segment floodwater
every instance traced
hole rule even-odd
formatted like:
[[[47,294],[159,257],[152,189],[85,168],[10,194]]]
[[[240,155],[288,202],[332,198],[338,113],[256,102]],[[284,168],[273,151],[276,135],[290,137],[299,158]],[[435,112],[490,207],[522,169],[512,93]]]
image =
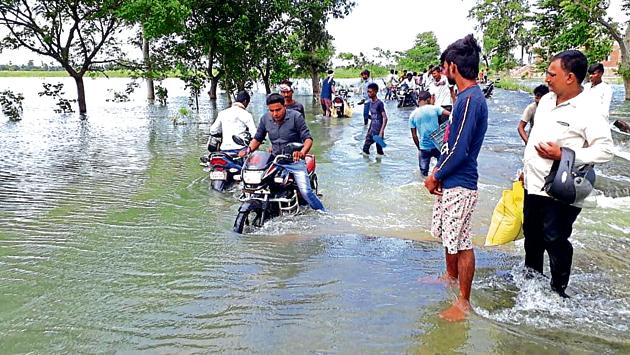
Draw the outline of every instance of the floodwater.
[[[526,93],[497,90],[489,103],[489,128],[479,160],[480,200],[474,220],[477,266],[472,297],[475,313],[464,323],[447,323],[436,315],[453,301],[458,290],[423,282],[444,272],[443,249],[429,234],[432,197],[422,188],[415,150],[406,125],[410,109],[397,109],[392,101],[385,105],[390,118],[386,133],[386,156],[379,160],[361,156],[360,149],[365,132],[359,106],[351,119],[324,120],[306,92],[299,89],[295,97],[306,105],[308,123],[314,138],[322,200],[330,212],[324,215],[310,211],[293,218],[280,218],[245,236],[230,232],[239,205],[232,194],[216,194],[198,163],[204,151],[210,122],[226,104],[224,96],[213,105],[203,96],[199,113],[173,121],[180,107],[187,107],[187,95],[178,80],[166,80],[170,96],[167,107],[147,105],[141,88],[125,103],[106,102],[112,88],[123,90],[126,79],[87,79],[88,115],[84,121],[75,114],[54,114],[52,98],[37,96],[42,81],[56,82],[61,79],[20,78],[0,80],[0,87],[25,93],[25,113],[22,122],[0,122],[0,353],[93,353],[97,352],[198,353],[290,353],[630,353],[630,261],[630,199],[609,193],[598,200],[598,208],[584,210],[576,222],[572,238],[575,254],[568,301],[551,294],[545,279],[524,280],[522,241],[500,247],[482,247],[495,203],[519,168],[523,147],[515,128],[522,111],[532,98]],[[630,183],[630,148],[619,141],[615,159],[596,170],[610,182],[611,189],[625,189]],[[613,117],[629,117],[630,105],[622,102],[622,86],[615,86]],[[250,110],[257,119],[264,111],[263,95],[255,94]],[[74,90],[71,80],[63,79],[70,97]]]

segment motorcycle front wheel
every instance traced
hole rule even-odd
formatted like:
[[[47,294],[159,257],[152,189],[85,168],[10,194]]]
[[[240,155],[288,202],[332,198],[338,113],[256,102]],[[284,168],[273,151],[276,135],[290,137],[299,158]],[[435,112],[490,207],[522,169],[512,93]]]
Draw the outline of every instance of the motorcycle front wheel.
[[[233,228],[234,232],[241,234],[243,234],[244,230],[246,226],[262,226],[263,223],[262,216],[263,215],[262,210],[251,210],[239,212],[236,218]]]
[[[314,194],[318,195],[318,181],[317,174],[313,174],[310,179],[310,183],[312,190],[316,193]]]

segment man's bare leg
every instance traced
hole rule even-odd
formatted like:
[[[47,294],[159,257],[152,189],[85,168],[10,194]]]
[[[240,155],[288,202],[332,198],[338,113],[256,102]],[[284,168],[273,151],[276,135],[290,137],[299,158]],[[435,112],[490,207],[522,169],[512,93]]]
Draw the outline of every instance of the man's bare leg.
[[[458,263],[459,257],[459,253],[455,254],[449,254],[446,248],[445,249],[446,272],[442,278],[446,281],[455,281],[458,279],[459,271]]]
[[[459,251],[457,255],[458,257],[457,262],[459,286],[460,286],[460,294],[452,306],[440,313],[440,316],[445,319],[451,321],[460,321],[466,318],[471,308],[470,301],[471,288],[475,270],[475,260],[474,251],[471,249],[467,250]]]

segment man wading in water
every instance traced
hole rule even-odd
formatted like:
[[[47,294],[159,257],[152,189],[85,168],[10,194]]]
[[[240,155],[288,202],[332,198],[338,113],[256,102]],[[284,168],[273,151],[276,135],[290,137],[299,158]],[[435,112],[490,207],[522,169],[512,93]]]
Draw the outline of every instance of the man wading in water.
[[[572,226],[582,209],[550,197],[543,189],[545,178],[550,172],[554,161],[560,160],[562,156],[561,147],[575,150],[575,165],[584,164],[605,163],[613,158],[613,144],[607,118],[607,112],[596,102],[588,92],[582,92],[581,84],[587,72],[587,59],[584,54],[576,50],[569,50],[556,55],[552,59],[546,72],[546,81],[551,91],[540,100],[535,116],[536,124],[530,133],[524,155],[525,190],[524,207],[525,266],[536,273],[543,273],[544,252],[548,252],[551,275],[551,288],[562,297],[568,297],[565,292],[569,282],[573,253],[573,249],[569,239],[572,233]]]
[[[464,320],[470,310],[470,296],[475,267],[475,258],[470,234],[472,214],[476,205],[478,193],[477,188],[478,175],[477,166],[477,159],[486,132],[488,111],[484,95],[476,83],[479,67],[479,57],[481,49],[471,34],[448,46],[440,58],[449,83],[458,85],[458,93],[452,113],[452,121],[447,129],[445,138],[447,145],[432,174],[427,177],[424,184],[430,193],[437,195],[433,211],[431,234],[441,239],[445,249],[446,267],[445,279],[459,282],[460,293],[454,304],[439,315],[443,318],[452,321]]]

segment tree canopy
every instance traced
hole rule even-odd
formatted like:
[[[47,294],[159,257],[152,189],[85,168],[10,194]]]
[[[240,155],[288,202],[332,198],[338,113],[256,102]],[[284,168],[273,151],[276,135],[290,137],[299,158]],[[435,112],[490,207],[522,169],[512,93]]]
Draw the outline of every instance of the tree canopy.
[[[398,65],[401,68],[413,71],[421,72],[426,69],[430,65],[436,64],[440,54],[440,49],[435,34],[432,32],[422,32],[417,35],[414,44],[414,46],[405,52],[403,54],[399,60]]]
[[[79,110],[83,115],[86,111],[83,77],[88,70],[94,70],[94,65],[114,62],[122,56],[118,40],[115,35],[122,26],[122,22],[115,12],[120,3],[114,0],[94,1],[58,0],[47,0],[45,1],[0,1],[0,26],[6,27],[9,32],[0,43],[0,50],[4,48],[12,49],[25,48],[35,53],[52,58],[60,64],[75,80],[77,85]]]
[[[152,80],[164,78],[166,72],[175,72],[198,92],[205,82],[210,82],[210,96],[215,99],[218,83],[229,92],[245,88],[260,78],[269,92],[273,83],[296,73],[303,73],[315,78],[329,66],[334,50],[331,37],[326,28],[329,19],[346,17],[356,4],[350,0],[325,0],[321,1],[297,0],[40,0],[28,1],[0,0],[0,26],[7,28],[9,33],[0,43],[0,49],[26,48],[38,54],[48,56],[57,61],[77,82],[80,112],[86,112],[82,78],[86,72],[96,70],[98,65],[112,63],[138,69],[150,85],[149,99],[153,99]],[[133,28],[140,34],[132,42],[142,48],[143,63],[129,62],[120,48],[123,41],[115,35]],[[314,80],[314,94],[318,92],[318,80]]]

